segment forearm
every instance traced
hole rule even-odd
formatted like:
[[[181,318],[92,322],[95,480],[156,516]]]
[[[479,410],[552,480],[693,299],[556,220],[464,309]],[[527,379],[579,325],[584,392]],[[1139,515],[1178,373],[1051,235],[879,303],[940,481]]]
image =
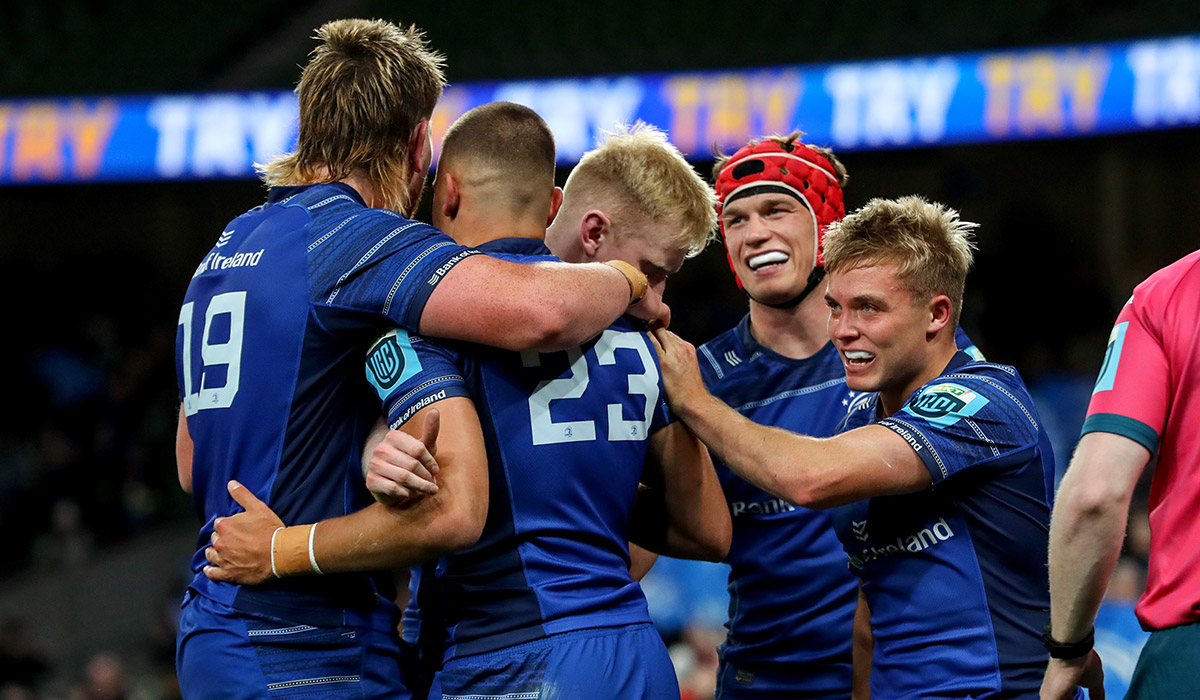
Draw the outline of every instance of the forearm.
[[[692,432],[680,423],[667,428],[670,432],[665,450],[661,458],[663,477],[663,502],[667,518],[665,545],[668,551],[662,552],[678,557],[718,561],[727,556],[731,538],[731,519],[725,498],[707,449]]]
[[[703,443],[735,473],[771,494],[795,504],[807,505],[813,500],[810,480],[820,467],[821,446],[820,441],[776,428],[757,424],[742,416],[715,397],[707,394],[693,397],[687,404],[674,407],[680,417]]]
[[[479,536],[478,530],[465,525],[461,518],[456,516],[442,497],[436,495],[408,506],[387,506],[378,502],[353,514],[321,522],[317,527],[313,543],[313,553],[322,573],[371,570],[410,566],[434,559],[472,544]]]
[[[430,336],[463,340],[514,350],[556,350],[580,344],[601,332],[629,308],[631,298],[630,281],[619,271],[609,265],[553,263],[519,264],[477,255],[460,262],[438,285],[427,302],[420,321],[421,333]]]
[[[1092,626],[1108,581],[1119,555],[1125,531],[1129,506],[1135,484],[1150,455],[1143,446],[1119,435],[1104,433],[1090,433],[1083,437],[1059,489],[1052,519],[1049,542],[1050,552],[1051,634],[1059,642],[1074,642],[1085,636]]]

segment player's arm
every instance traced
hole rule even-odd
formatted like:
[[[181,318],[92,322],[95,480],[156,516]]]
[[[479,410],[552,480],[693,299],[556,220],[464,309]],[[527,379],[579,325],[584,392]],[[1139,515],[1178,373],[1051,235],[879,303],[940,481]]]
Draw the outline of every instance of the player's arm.
[[[858,599],[853,626],[852,659],[852,700],[870,700],[870,686],[869,681],[872,668],[873,646],[873,634],[870,624],[870,609],[860,585],[858,593]]]
[[[647,480],[655,485],[640,487],[631,517],[630,536],[633,543],[653,552],[679,558],[718,561],[727,555],[732,536],[730,514],[708,451],[684,424],[675,421],[650,436],[646,464]]]
[[[694,347],[669,331],[661,329],[654,332],[669,403],[672,409],[731,470],[768,492],[794,504],[815,508],[828,508],[874,496],[912,493],[930,485],[933,479],[921,459],[902,437],[884,426],[868,425],[831,438],[814,438],[755,423],[742,416],[708,392],[702,381]]]
[[[466,397],[451,397],[435,403],[443,419],[439,435],[424,437],[426,444],[437,441],[440,469],[437,494],[398,506],[375,503],[353,514],[310,525],[291,526],[275,532],[283,524],[271,510],[245,488],[231,483],[230,493],[246,511],[217,521],[212,545],[205,552],[211,565],[204,570],[210,579],[256,584],[273,577],[272,560],[279,576],[342,572],[407,566],[426,561],[472,545],[482,533],[488,506],[488,478],[482,433],[473,402]],[[401,429],[415,437],[431,407],[422,408]]]
[[[187,493],[192,493],[192,473],[194,445],[190,435],[183,406],[181,404],[179,414],[175,446],[178,479],[182,489]]]
[[[587,264],[547,263],[521,264],[497,259],[484,255],[472,255],[457,263],[437,285],[426,302],[420,320],[420,331],[423,335],[469,341],[512,350],[559,350],[578,345],[598,334],[626,312],[645,320],[670,318],[658,292],[648,288],[645,276],[629,264],[591,263]]]
[[[1082,437],[1058,491],[1051,523],[1049,543],[1050,559],[1051,635],[1057,642],[1068,643],[1079,641],[1090,633],[1108,582],[1119,555],[1126,529],[1128,511],[1135,486],[1151,455],[1145,445],[1115,433],[1091,432]],[[1075,659],[1050,659],[1042,690],[1042,698],[1073,698],[1077,684],[1092,688],[1102,684],[1103,677],[1097,653],[1093,650]]]
[[[436,461],[436,440],[429,440],[429,447],[420,439],[401,430],[391,430],[386,422],[380,417],[369,434],[364,446],[361,462],[362,471],[367,488],[378,502],[388,505],[397,505],[411,498],[417,498],[436,493],[438,489],[436,477],[440,469]],[[440,412],[432,406],[425,416],[424,434],[436,436],[440,425]]]

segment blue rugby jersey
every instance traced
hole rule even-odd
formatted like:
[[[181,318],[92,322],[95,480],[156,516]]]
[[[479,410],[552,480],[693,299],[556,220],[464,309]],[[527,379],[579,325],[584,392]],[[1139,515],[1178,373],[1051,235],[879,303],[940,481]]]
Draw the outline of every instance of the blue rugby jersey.
[[[850,690],[852,626],[857,597],[857,579],[847,570],[845,557],[827,512],[793,506],[737,476],[714,456],[714,463],[731,512],[733,537],[728,557],[730,605],[727,637],[719,650],[723,662],[735,666],[745,682],[754,681],[755,688],[781,681],[757,675],[786,675],[788,689],[848,696]],[[702,376],[710,392],[752,421],[822,438],[832,435],[854,394],[846,388],[842,361],[829,342],[815,356],[799,360],[782,356],[759,344],[751,334],[748,314],[737,326],[698,348]]]
[[[852,630],[858,580],[847,568],[845,554],[833,530],[829,512],[793,506],[737,476],[714,455],[714,461],[733,519],[733,541],[728,555],[730,606],[727,639],[719,649],[722,661],[735,667],[735,673],[722,673],[722,682],[750,683],[759,688],[847,697],[850,691]],[[856,392],[847,390],[841,357],[830,342],[810,358],[795,359],[782,356],[757,342],[751,333],[748,314],[739,324],[698,349],[702,376],[709,391],[753,422],[816,437],[833,435]],[[969,352],[978,352],[960,329],[956,341]]]
[[[194,589],[226,605],[295,620],[324,620],[342,606],[375,603],[375,585],[370,576],[354,574],[286,579],[251,588],[210,581],[202,571],[214,519],[241,510],[226,492],[227,480],[237,479],[265,502],[288,524],[309,523],[350,513],[369,503],[359,467],[362,446],[379,408],[362,379],[362,358],[371,341],[386,327],[417,328],[424,305],[435,285],[454,264],[472,253],[433,228],[384,210],[367,208],[354,189],[340,184],[273,188],[266,203],[231,221],[195,272],[186,293],[177,328],[177,368],[180,393],[194,445],[193,470],[194,502],[203,524],[192,561]]]
[[[977,361],[959,352],[941,375],[914,392],[903,408],[889,418],[877,419],[877,394],[856,398],[843,429],[878,423],[896,432],[910,444],[931,472],[933,486],[917,493],[869,499],[834,509],[835,529],[862,584],[870,609],[875,642],[871,686],[872,698],[962,697],[983,698],[1036,697],[1048,658],[1040,640],[1049,610],[1047,547],[1054,469],[1050,442],[1022,380],[1012,367]]]
[[[623,318],[586,345],[556,353],[513,353],[475,346],[430,341],[399,331],[377,346],[368,359],[368,377],[383,401],[389,422],[396,428],[420,408],[453,395],[472,397],[480,417],[489,461],[489,510],[482,536],[475,546],[413,571],[413,604],[405,614],[404,639],[447,658],[487,652],[563,632],[650,622],[644,596],[629,574],[628,536],[630,512],[646,456],[648,437],[667,423],[657,359],[649,339],[635,320]],[[507,239],[480,246],[481,251],[549,254],[539,240]],[[396,381],[380,381],[374,366],[398,367],[401,356],[408,370],[392,370]]]

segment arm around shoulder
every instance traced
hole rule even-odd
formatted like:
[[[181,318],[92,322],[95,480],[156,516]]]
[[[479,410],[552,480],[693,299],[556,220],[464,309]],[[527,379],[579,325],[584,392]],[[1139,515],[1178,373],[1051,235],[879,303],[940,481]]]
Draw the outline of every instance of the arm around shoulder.
[[[630,307],[630,283],[620,271],[605,264],[571,264],[554,262],[522,264],[501,260],[484,255],[474,255],[459,262],[441,281],[428,299],[420,321],[421,333],[429,336],[464,340],[511,350],[557,350],[580,344],[599,333],[628,310],[655,310],[663,305],[656,296]]]

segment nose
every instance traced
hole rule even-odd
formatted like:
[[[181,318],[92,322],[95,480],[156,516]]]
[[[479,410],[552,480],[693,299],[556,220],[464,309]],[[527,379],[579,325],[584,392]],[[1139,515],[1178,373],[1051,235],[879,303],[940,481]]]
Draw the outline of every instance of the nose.
[[[852,315],[841,311],[831,311],[829,322],[829,332],[832,339],[843,342],[847,342],[854,339],[858,336],[858,332],[853,321]]]
[[[746,224],[746,243],[761,243],[767,240],[771,237],[772,233],[770,229],[762,218],[757,215],[752,215],[748,217]]]

